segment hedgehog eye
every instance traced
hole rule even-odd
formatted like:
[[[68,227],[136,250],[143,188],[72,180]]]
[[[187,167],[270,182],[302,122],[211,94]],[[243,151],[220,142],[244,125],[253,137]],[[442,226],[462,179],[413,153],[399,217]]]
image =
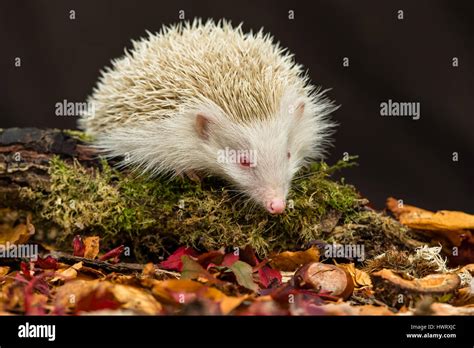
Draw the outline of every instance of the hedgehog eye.
[[[287,154],[287,158],[290,159],[291,158],[291,154],[288,150]]]
[[[240,156],[239,158],[239,162],[240,166],[247,168],[251,166],[251,163],[248,157],[246,156]]]

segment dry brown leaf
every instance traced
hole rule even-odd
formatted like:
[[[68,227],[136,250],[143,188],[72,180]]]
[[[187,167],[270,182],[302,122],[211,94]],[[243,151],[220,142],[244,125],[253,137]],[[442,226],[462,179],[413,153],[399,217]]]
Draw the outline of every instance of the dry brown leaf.
[[[99,237],[95,236],[91,237],[88,237],[84,239],[84,244],[85,248],[84,257],[90,259],[95,259],[99,253],[99,241],[100,241]]]
[[[430,211],[413,206],[404,204],[399,204],[398,200],[392,197],[388,197],[386,201],[386,205],[389,210],[398,218],[400,216],[404,214],[417,213],[422,213],[424,212],[431,213]]]
[[[19,308],[23,308],[24,304],[24,288],[22,285],[15,281],[14,277],[17,272],[13,272],[10,277],[4,278],[6,279],[4,283],[1,288],[0,299],[1,307],[5,310],[16,312]]]
[[[10,270],[10,267],[6,266],[0,266],[0,277],[2,277],[8,274]]]
[[[228,314],[242,303],[242,302],[249,297],[247,295],[236,297],[226,295],[218,289],[208,286],[192,280],[184,279],[168,279],[170,280],[154,281],[152,291],[154,295],[168,302],[174,302],[173,296],[171,296],[171,292],[178,293],[195,293],[201,290],[200,294],[205,298],[212,300],[219,303],[222,314]]]
[[[203,285],[200,283],[192,280],[188,280],[168,279],[170,280],[157,281],[153,281],[153,286],[152,291],[154,295],[171,302],[174,302],[174,298],[170,295],[169,291],[178,292],[195,292],[200,289]]]
[[[449,304],[443,303],[433,303],[431,306],[432,314],[437,315],[474,315],[474,305],[470,305],[461,307],[456,307]]]
[[[79,270],[82,268],[82,261],[75,264],[68,268],[64,269],[56,270],[55,275],[51,280],[51,282],[56,282],[60,280],[64,281],[68,281],[76,278]]]
[[[220,302],[220,307],[222,314],[226,315],[233,311],[236,308],[245,300],[246,300],[248,296],[244,295],[244,296],[235,297],[231,296],[225,296]]]
[[[388,307],[369,305],[364,305],[362,306],[358,306],[356,307],[358,316],[359,315],[394,315],[394,313],[388,309]]]
[[[457,271],[457,273],[461,273],[465,271],[469,272],[473,277],[474,275],[474,264],[469,264],[462,267],[462,268]]]
[[[153,263],[147,263],[144,267],[142,271],[142,276],[146,278],[152,278],[155,276],[156,272],[156,271],[155,267]]]
[[[354,306],[347,302],[340,302],[338,303],[329,303],[321,306],[325,313],[329,315],[335,315],[339,316],[350,315],[393,315],[395,314],[386,307],[381,307],[372,305]]]
[[[14,227],[8,224],[4,224],[0,225],[0,244],[4,245],[8,243],[11,244],[24,244],[29,240],[30,236],[34,234],[35,230],[34,225],[30,223],[30,219],[28,216],[26,224],[21,223]]]
[[[294,252],[288,251],[277,254],[270,257],[271,260],[270,263],[272,267],[282,271],[294,271],[302,265],[312,262],[318,262],[320,257],[319,250],[314,246],[304,251],[298,251]]]
[[[115,284],[107,281],[93,280],[74,280],[63,285],[57,288],[56,303],[61,306],[69,310],[73,310],[81,298],[83,298],[93,292],[106,292],[111,293],[117,302],[121,303],[121,309],[127,309],[142,314],[157,315],[162,309],[161,304],[149,293],[146,290],[127,285]]]
[[[446,211],[442,210],[435,213],[429,212],[406,214],[400,215],[400,222],[405,225],[415,229],[439,231],[441,230],[456,231],[464,229],[474,229],[474,216],[462,212],[454,211]]]
[[[379,271],[372,273],[372,277],[377,283],[384,284],[382,288],[392,287],[395,289],[401,289],[412,293],[429,294],[440,294],[451,293],[458,289],[461,281],[458,275],[449,273],[443,274],[432,274],[422,278],[415,278],[411,280],[405,279],[398,274],[388,269],[383,269]]]
[[[365,287],[372,287],[372,282],[370,277],[368,273],[364,271],[357,269],[353,263],[349,263],[351,264],[337,264],[338,267],[341,267],[345,269],[351,276],[354,282],[355,288],[358,289]]]
[[[474,305],[474,289],[469,286],[459,289],[455,299],[453,303],[456,306]]]
[[[161,311],[162,307],[160,303],[149,293],[143,289],[127,285],[117,284],[113,284],[109,283],[112,288],[112,292],[117,300],[122,303],[121,308],[126,309],[132,310],[136,312],[152,315],[155,315]]]
[[[397,217],[401,223],[411,228],[425,230],[442,231],[446,230],[451,231],[455,231],[469,229],[474,229],[474,215],[468,214],[463,212],[442,210],[435,213],[430,211],[407,205],[405,205],[399,208],[398,203],[394,198],[389,198],[387,201],[387,206]]]

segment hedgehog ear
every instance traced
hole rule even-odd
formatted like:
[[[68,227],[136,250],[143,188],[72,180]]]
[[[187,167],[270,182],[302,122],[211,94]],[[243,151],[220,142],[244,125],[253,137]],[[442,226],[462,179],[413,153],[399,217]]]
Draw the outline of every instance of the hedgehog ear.
[[[305,105],[304,101],[300,101],[296,103],[296,106],[293,112],[293,113],[297,119],[301,118],[304,112],[305,106]]]
[[[196,115],[195,126],[196,130],[199,136],[203,139],[207,140],[209,137],[209,127],[211,122],[210,118],[205,115],[199,113]]]

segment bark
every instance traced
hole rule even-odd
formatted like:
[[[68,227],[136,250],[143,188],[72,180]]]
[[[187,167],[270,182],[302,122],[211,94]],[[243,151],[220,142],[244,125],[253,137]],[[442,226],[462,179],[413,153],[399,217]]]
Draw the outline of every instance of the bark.
[[[28,202],[23,201],[19,196],[19,192],[22,187],[29,187],[35,190],[39,189],[48,192],[50,183],[48,171],[50,159],[56,155],[68,162],[75,158],[87,167],[98,167],[100,164],[96,156],[96,151],[92,148],[73,136],[67,131],[55,129],[21,128],[0,129],[0,207],[29,209]]]

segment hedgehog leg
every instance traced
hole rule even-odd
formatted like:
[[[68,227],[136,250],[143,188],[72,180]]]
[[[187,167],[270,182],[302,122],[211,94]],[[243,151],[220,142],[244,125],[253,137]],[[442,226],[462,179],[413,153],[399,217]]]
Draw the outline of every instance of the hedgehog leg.
[[[188,170],[183,173],[177,174],[182,178],[186,177],[185,176],[194,182],[199,183],[201,182],[201,178],[202,178],[196,171],[192,170]]]

